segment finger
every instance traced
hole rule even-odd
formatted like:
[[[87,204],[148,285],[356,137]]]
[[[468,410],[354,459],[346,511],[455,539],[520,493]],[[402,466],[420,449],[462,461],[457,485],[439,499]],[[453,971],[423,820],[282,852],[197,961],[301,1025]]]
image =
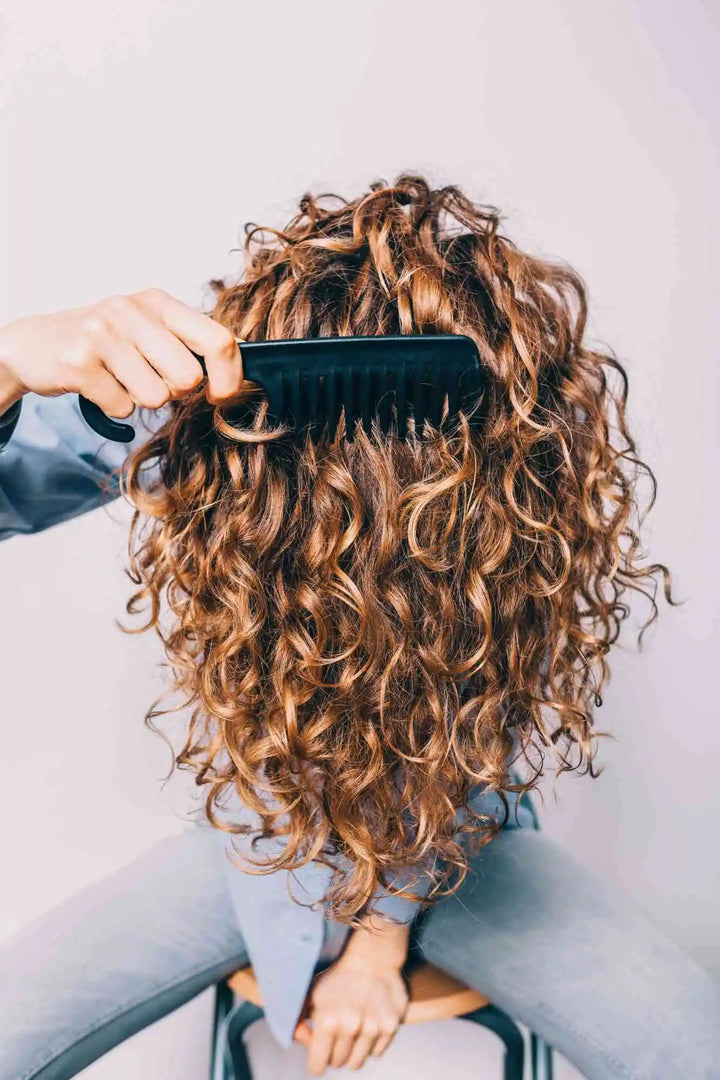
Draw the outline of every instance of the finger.
[[[308,1055],[308,1071],[313,1075],[320,1075],[325,1069],[329,1062],[335,1037],[335,1029],[329,1025],[314,1021],[312,1028],[312,1037]]]
[[[207,396],[209,402],[217,403],[238,394],[243,382],[242,360],[235,337],[227,328],[209,316],[192,308],[159,289],[149,289],[135,295],[141,305],[154,312],[170,330],[180,338],[191,349],[204,357],[208,377]]]
[[[172,395],[166,383],[133,344],[125,338],[121,338],[108,327],[97,329],[93,335],[103,364],[125,388],[135,404],[155,409],[161,408]]]
[[[370,1052],[371,1056],[378,1057],[384,1053],[392,1041],[396,1033],[397,1032],[391,1032],[393,1033],[379,1035],[373,1044]]]
[[[370,1032],[363,1031],[356,1038],[351,1052],[347,1062],[347,1067],[351,1069],[359,1069],[363,1064],[368,1056],[373,1045],[377,1037],[377,1032],[370,1031]]]
[[[307,1048],[309,1047],[311,1041],[312,1035],[311,1031],[307,1023],[304,1019],[296,1027],[293,1038]]]
[[[403,1022],[408,1010],[410,998],[404,983],[393,993],[393,1000],[398,1012],[398,1023]]]
[[[330,1058],[330,1062],[334,1068],[338,1068],[346,1064],[355,1043],[356,1035],[348,1032],[341,1032],[336,1036]]]
[[[131,297],[117,296],[103,302],[102,313],[114,338],[119,338],[140,354],[167,386],[171,396],[180,398],[203,380],[203,371],[201,365],[182,341],[152,312],[145,309]],[[101,329],[95,329],[95,336],[104,336]]]
[[[134,410],[135,403],[128,393],[125,387],[100,363],[97,368],[87,374],[78,382],[77,391],[85,397],[99,406],[107,416],[118,418],[128,418]]]

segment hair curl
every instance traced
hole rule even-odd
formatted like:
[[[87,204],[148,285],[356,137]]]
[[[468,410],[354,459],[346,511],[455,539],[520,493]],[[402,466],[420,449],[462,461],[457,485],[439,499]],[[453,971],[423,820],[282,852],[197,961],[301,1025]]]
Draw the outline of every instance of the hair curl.
[[[627,590],[644,593],[653,609],[639,636],[657,616],[657,573],[671,604],[670,573],[663,563],[641,566],[639,474],[651,478],[650,510],[656,495],[655,476],[639,458],[626,424],[627,375],[617,356],[586,344],[587,288],[572,267],[525,253],[499,231],[501,216],[494,206],[475,204],[454,185],[433,190],[421,176],[403,175],[392,186],[379,181],[355,201],[305,194],[296,215],[282,231],[247,225],[245,272],[233,283],[215,280],[212,316],[244,340],[400,333],[463,333],[475,339],[487,377],[484,427],[472,429],[463,415],[400,440],[375,428],[295,446],[286,430],[269,427],[261,393],[243,390],[244,427],[232,422],[234,402],[211,406],[201,387],[171,404],[171,419],[126,461],[121,479],[134,507],[130,577],[139,588],[126,605],[131,614],[147,599],[151,615],[139,631],[156,628],[192,715],[177,765],[195,771],[210,822],[233,833],[244,827],[219,823],[217,811],[230,790],[260,814],[264,835],[282,837],[283,845],[270,869],[288,869],[341,851],[351,868],[335,870],[324,901],[332,918],[354,923],[379,883],[388,887],[398,866],[433,874],[436,897],[456,890],[467,869],[467,848],[456,835],[459,809],[475,845],[488,842],[498,825],[470,811],[467,797],[477,783],[501,794],[535,788],[551,752],[560,771],[596,772],[593,714],[609,671],[606,655],[628,613]],[[163,596],[173,617],[170,630],[160,627]],[[524,776],[513,785],[510,765],[522,759]],[[141,482],[147,464],[159,467],[154,483]]]

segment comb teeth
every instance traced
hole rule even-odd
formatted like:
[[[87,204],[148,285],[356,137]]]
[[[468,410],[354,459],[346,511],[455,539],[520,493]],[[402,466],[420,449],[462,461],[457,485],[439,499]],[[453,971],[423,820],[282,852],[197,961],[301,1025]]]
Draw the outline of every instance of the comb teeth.
[[[448,418],[475,407],[483,385],[476,345],[464,335],[402,335],[398,336],[343,337],[255,342],[240,342],[245,378],[262,386],[268,399],[268,410],[272,420],[293,427],[298,434],[308,427],[313,438],[318,438],[326,421],[331,438],[336,432],[344,406],[347,438],[352,438],[358,420],[369,435],[374,415],[382,431],[389,433],[396,420],[398,437],[407,437],[409,415],[414,415],[416,435],[422,435],[425,418],[436,428],[441,424],[444,400],[448,397]],[[477,412],[470,422],[478,422]]]

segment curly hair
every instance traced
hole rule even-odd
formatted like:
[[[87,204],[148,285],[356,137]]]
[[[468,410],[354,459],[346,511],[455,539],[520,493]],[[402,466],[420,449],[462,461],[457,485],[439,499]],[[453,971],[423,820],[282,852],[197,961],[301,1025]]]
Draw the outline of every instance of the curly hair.
[[[580,275],[565,263],[532,256],[501,233],[498,209],[472,202],[456,185],[433,189],[421,176],[403,174],[392,184],[377,182],[355,201],[307,194],[284,230],[246,226],[245,264],[236,281],[213,280],[213,317],[243,340],[402,333],[462,333],[476,341],[486,378],[483,425],[475,428],[462,413],[399,438],[378,429],[328,432],[316,443],[269,424],[266,401],[256,386],[220,406],[207,403],[202,385],[171,405],[170,419],[123,465],[122,486],[134,506],[129,577],[140,587],[126,604],[130,614],[149,600],[151,613],[136,633],[155,627],[173,669],[173,685],[193,708],[177,765],[192,770],[204,793],[204,811],[214,826],[241,834],[250,826],[219,822],[218,811],[229,792],[259,814],[262,835],[283,839],[277,856],[254,872],[288,869],[341,852],[348,865],[335,867],[324,900],[332,918],[354,924],[378,885],[411,897],[391,881],[398,866],[431,874],[434,886],[428,902],[455,891],[467,871],[468,852],[491,840],[500,824],[467,802],[477,784],[501,796],[537,787],[550,754],[558,772],[577,770],[594,776],[598,733],[592,719],[610,668],[605,658],[629,612],[628,590],[644,594],[653,608],[639,635],[657,618],[657,574],[672,605],[670,574],[664,563],[643,564],[638,528],[656,497],[655,476],[638,456],[625,419],[629,380],[614,352],[586,344],[587,290]],[[641,513],[640,474],[652,481],[648,508]],[[163,599],[172,617],[168,630],[161,626]],[[148,465],[157,467],[154,482],[142,482]]]

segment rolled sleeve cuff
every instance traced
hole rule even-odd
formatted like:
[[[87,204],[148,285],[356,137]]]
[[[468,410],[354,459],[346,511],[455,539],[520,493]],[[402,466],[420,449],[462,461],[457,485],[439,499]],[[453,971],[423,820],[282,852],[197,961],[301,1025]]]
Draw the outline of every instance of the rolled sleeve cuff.
[[[386,888],[377,888],[373,896],[372,908],[380,916],[399,923],[410,924],[423,906],[423,898],[428,895],[432,883],[430,875],[414,873],[398,874],[391,884],[399,888],[408,888],[417,895],[417,899],[410,899],[391,893]]]

